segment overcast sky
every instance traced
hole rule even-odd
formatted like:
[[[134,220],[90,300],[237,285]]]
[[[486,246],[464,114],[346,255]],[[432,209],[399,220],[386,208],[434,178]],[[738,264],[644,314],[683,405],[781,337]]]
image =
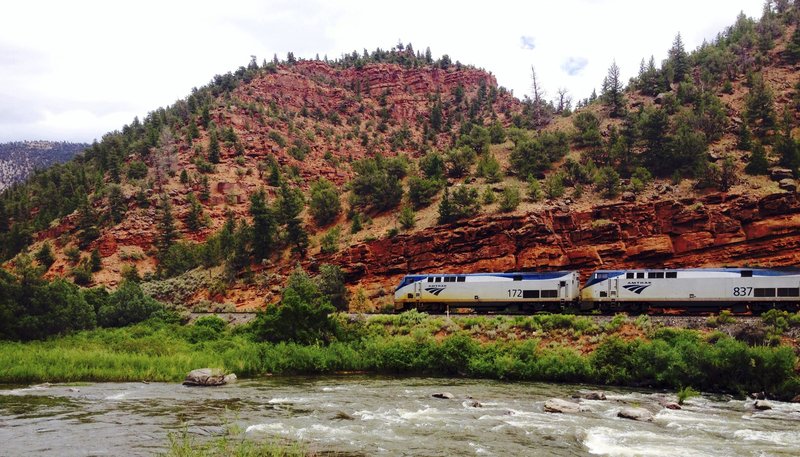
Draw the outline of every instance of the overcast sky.
[[[0,20],[0,141],[41,139],[91,142],[158,107],[171,104],[220,73],[235,70],[256,55],[259,62],[276,54],[283,59],[289,50],[299,57],[312,58],[317,54],[334,58],[348,51],[392,47],[400,41],[422,51],[429,46],[436,58],[446,52],[451,58],[492,71],[500,85],[512,90],[518,98],[530,93],[530,68],[533,64],[549,99],[562,86],[576,99],[586,97],[599,86],[614,58],[626,79],[637,74],[640,60],[653,54],[659,63],[679,31],[689,51],[733,23],[740,10],[752,17],[760,17],[763,0],[675,0],[668,2],[633,0],[462,1],[448,2],[405,0],[387,2],[351,0],[311,1],[295,0],[257,1],[253,0],[197,1],[20,1],[5,2]]]

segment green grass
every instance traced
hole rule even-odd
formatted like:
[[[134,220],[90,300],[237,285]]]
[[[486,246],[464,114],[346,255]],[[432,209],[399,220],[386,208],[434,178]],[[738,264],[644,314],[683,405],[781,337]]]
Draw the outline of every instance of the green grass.
[[[624,340],[615,333],[626,319],[621,316],[601,328],[587,318],[564,315],[517,317],[472,317],[449,319],[410,312],[406,315],[349,320],[342,316],[338,339],[327,345],[255,342],[247,327],[229,328],[223,325],[188,325],[145,323],[121,329],[97,329],[45,341],[24,343],[0,342],[0,382],[17,383],[100,381],[151,381],[180,382],[190,370],[203,367],[220,368],[246,378],[265,374],[326,374],[355,371],[382,374],[450,376],[552,382],[579,382],[678,389],[688,385],[703,391],[741,393],[764,390],[776,397],[790,397],[800,393],[800,381],[795,370],[798,358],[790,347],[750,346],[718,332],[705,336],[698,331],[670,328],[648,329],[648,338]],[[598,346],[586,355],[571,346],[575,334],[587,334]]]
[[[185,430],[180,433],[169,434],[169,445],[167,451],[160,456],[165,457],[227,457],[231,456],[244,457],[303,457],[311,455],[300,443],[260,442],[226,435],[209,441],[195,441]]]

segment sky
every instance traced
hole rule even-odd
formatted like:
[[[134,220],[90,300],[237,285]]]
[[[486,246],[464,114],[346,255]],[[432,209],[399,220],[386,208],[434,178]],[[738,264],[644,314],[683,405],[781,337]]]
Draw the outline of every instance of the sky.
[[[531,93],[531,66],[536,68],[537,78],[548,99],[555,98],[558,88],[566,88],[575,100],[587,97],[602,81],[613,61],[619,65],[625,81],[637,74],[641,58],[663,60],[678,32],[689,52],[733,23],[740,12],[760,18],[763,0],[673,0],[667,3],[636,0],[420,1],[331,0],[327,1],[284,0],[168,1],[138,0],[134,2],[15,0],[4,4],[0,22],[0,142],[39,139],[90,142],[161,106],[167,106],[188,95],[192,88],[207,84],[215,74],[222,74],[247,64],[254,54],[259,62],[276,54],[283,60],[289,50],[299,58],[334,57],[357,50],[388,49],[402,41],[423,52],[429,46],[435,58],[447,53],[451,58],[489,71],[519,98]]]

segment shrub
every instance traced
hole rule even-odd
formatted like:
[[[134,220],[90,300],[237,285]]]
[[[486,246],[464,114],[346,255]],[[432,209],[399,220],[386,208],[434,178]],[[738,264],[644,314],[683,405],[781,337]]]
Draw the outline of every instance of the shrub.
[[[598,188],[606,198],[611,198],[616,197],[619,193],[620,178],[618,173],[612,168],[607,166],[600,168],[595,178],[595,182]]]
[[[415,218],[415,214],[413,210],[410,206],[403,206],[403,207],[398,217],[398,221],[400,225],[403,230],[409,230],[415,227],[416,222]]]
[[[323,297],[317,285],[301,270],[297,270],[291,276],[287,287],[284,291],[280,305],[269,305],[264,312],[260,313],[252,325],[252,331],[258,340],[274,342],[286,341],[301,344],[312,344],[330,341],[335,332],[336,322],[330,316],[335,310],[327,298]]]
[[[311,197],[309,206],[312,215],[317,223],[322,226],[326,225],[334,221],[338,217],[341,212],[341,206],[339,198],[339,192],[333,184],[324,178],[320,178],[312,184],[310,189]]]
[[[439,223],[449,223],[457,220],[474,216],[478,212],[480,205],[478,199],[478,193],[477,189],[466,187],[468,186],[458,186],[453,192],[451,197],[448,189],[445,189],[445,193],[439,206]]]
[[[137,160],[138,161],[133,161],[128,165],[127,176],[130,179],[142,179],[146,177],[148,171],[147,167],[145,163]]]
[[[442,188],[445,185],[443,180],[412,176],[409,180],[409,199],[414,206],[414,207],[419,208],[430,205],[433,198]]]
[[[321,237],[320,242],[320,246],[322,254],[331,254],[337,252],[338,250],[339,239],[341,234],[341,229],[338,225],[329,230]]]
[[[387,159],[378,154],[374,159],[365,159],[353,163],[352,167],[356,175],[351,184],[353,195],[353,203],[358,206],[372,207],[377,210],[386,210],[397,206],[402,199],[403,189],[400,180],[407,174],[407,165],[404,159],[398,158]]]
[[[695,397],[700,395],[700,393],[689,386],[688,386],[681,389],[677,392],[678,404],[683,405],[685,401],[690,398]]]
[[[499,182],[502,178],[500,165],[496,158],[493,154],[485,154],[479,159],[477,167],[477,176],[480,177],[485,178],[487,183],[494,183]]]
[[[562,175],[559,173],[552,173],[545,178],[544,189],[544,193],[548,199],[555,199],[560,197],[564,195],[565,189]]]
[[[458,148],[452,149],[445,155],[445,161],[448,165],[447,172],[449,176],[456,178],[462,177],[468,174],[470,169],[476,158],[476,154],[474,150],[468,147],[463,146]]]
[[[508,212],[512,211],[516,209],[520,203],[521,199],[519,188],[516,186],[508,186],[504,188],[504,189],[500,197],[500,212]]]
[[[98,311],[98,324],[104,327],[122,327],[148,319],[156,312],[163,309],[163,305],[145,294],[137,283],[126,281],[120,285],[118,289],[109,296],[107,303],[102,306]]]
[[[577,113],[573,119],[573,124],[578,131],[573,138],[573,142],[579,147],[598,147],[602,145],[602,137],[599,130],[600,126],[599,119],[591,112],[584,110]]]
[[[567,136],[562,132],[556,132],[552,133],[544,132],[533,138],[521,137],[510,154],[511,168],[518,176],[541,175],[544,171],[548,170],[553,162],[562,158],[568,151],[569,146]]]
[[[344,274],[340,267],[333,265],[323,264],[320,268],[320,273],[315,279],[317,285],[321,294],[325,298],[339,311],[347,311],[348,297],[348,292],[345,286],[344,279]]]

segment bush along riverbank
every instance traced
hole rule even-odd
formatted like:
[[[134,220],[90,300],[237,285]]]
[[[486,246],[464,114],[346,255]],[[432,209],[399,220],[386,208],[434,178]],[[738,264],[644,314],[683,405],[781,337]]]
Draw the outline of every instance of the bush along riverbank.
[[[388,316],[352,317],[336,314],[316,282],[300,271],[291,276],[280,306],[271,306],[249,324],[231,328],[219,317],[204,317],[187,326],[178,323],[167,313],[153,313],[148,320],[124,327],[90,329],[41,341],[0,342],[0,383],[99,381],[180,381],[192,368],[217,367],[245,378],[268,374],[327,374],[341,372],[363,372],[394,375],[461,376],[510,380],[587,383],[674,389],[692,388],[710,392],[741,394],[764,391],[773,398],[790,399],[800,393],[796,343],[782,333],[800,323],[797,315],[768,313],[758,326],[725,329],[727,318],[713,320],[706,331],[657,326],[645,316],[633,319],[620,315],[601,325],[590,318],[567,315],[543,315],[508,317],[436,317],[414,312]]]
[[[92,330],[50,340],[24,343],[0,342],[0,382],[13,383],[97,381],[180,381],[190,369],[206,366],[218,367],[246,378],[267,374],[325,374],[356,371],[380,374],[460,376],[511,380],[588,383],[678,389],[688,386],[705,391],[743,394],[763,391],[775,398],[789,399],[800,393],[796,353],[790,346],[751,345],[720,332],[707,332],[651,327],[645,318],[634,321],[620,316],[602,327],[585,318],[565,315],[520,317],[464,318],[431,317],[413,312],[391,317],[376,317],[352,320],[340,315],[332,321],[336,330],[329,340],[310,343],[261,341],[257,320],[253,325],[231,328],[215,316],[201,319],[189,326],[152,321],[125,328]]]

